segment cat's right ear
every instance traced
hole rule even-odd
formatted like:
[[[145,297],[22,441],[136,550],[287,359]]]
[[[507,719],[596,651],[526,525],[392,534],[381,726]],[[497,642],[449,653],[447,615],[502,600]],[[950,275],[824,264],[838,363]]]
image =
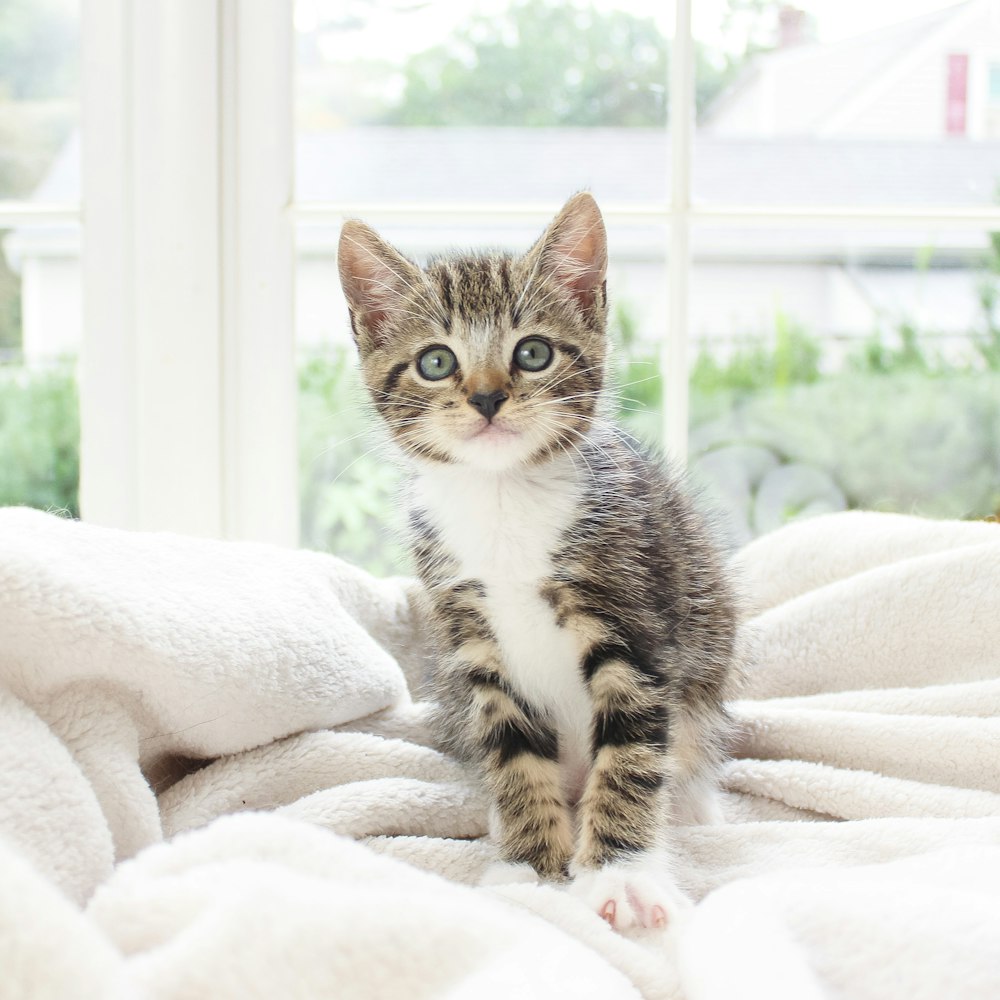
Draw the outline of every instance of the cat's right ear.
[[[352,330],[359,347],[367,349],[384,344],[386,329],[393,319],[405,313],[406,292],[416,287],[422,278],[419,270],[365,224],[355,220],[348,220],[342,228],[338,251],[338,266],[342,287],[350,310]]]

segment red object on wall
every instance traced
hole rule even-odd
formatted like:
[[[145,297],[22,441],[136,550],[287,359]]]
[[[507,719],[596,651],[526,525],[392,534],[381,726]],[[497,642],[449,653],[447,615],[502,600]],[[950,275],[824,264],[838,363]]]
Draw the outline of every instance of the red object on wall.
[[[948,55],[947,94],[946,107],[946,131],[948,135],[965,135],[967,130],[968,82],[969,55],[954,53]]]

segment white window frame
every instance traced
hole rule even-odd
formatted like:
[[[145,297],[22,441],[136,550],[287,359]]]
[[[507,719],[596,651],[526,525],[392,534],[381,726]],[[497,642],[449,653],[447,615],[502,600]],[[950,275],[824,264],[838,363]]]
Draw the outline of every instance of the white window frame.
[[[83,0],[83,211],[79,206],[0,203],[0,228],[47,220],[84,223],[84,330],[80,369],[82,516],[110,525],[298,545],[297,400],[293,312],[294,223],[337,222],[346,216],[508,220],[519,217],[543,223],[557,205],[293,203],[292,14],[289,0]],[[677,0],[671,67],[671,202],[651,205],[605,206],[609,220],[648,218],[668,225],[665,313],[669,321],[661,355],[665,383],[664,440],[669,455],[682,462],[687,450],[690,241],[693,226],[740,225],[763,227],[889,225],[923,229],[1000,230],[1000,209],[699,206],[691,203],[691,168],[694,133],[694,46],[691,33],[691,0]]]
[[[292,20],[288,0],[83,0],[82,155],[84,221],[84,329],[80,360],[81,512],[86,519],[109,525],[298,544],[296,385],[292,317],[293,243],[289,210],[292,188]]]

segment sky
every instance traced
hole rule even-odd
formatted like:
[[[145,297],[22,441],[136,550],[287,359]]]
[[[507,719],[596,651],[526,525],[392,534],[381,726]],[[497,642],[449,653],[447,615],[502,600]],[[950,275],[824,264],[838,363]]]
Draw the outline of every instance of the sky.
[[[390,59],[402,59],[441,40],[476,11],[490,12],[505,8],[510,0],[430,0],[422,4],[417,0],[392,0],[380,3],[366,0],[295,0],[296,25],[301,30],[308,30],[323,16],[339,17],[353,5],[364,11],[368,24],[363,39],[353,38],[354,44],[377,44],[382,54]],[[815,16],[820,41],[833,41],[859,34],[932,11],[955,5],[956,0],[799,0],[798,6]],[[660,0],[590,0],[597,8],[624,9],[641,16],[653,16],[667,35],[673,34],[674,2]],[[693,23],[696,36],[706,42],[722,42],[720,26],[726,0],[693,0]],[[421,8],[405,15],[397,14],[392,8],[403,5]]]
[[[819,39],[827,42],[843,39],[927,13],[956,5],[956,0],[801,0],[795,5],[816,16]],[[694,0],[694,20],[696,33],[705,35],[718,23],[723,3],[718,0]],[[655,2],[642,0],[644,6],[655,7]]]

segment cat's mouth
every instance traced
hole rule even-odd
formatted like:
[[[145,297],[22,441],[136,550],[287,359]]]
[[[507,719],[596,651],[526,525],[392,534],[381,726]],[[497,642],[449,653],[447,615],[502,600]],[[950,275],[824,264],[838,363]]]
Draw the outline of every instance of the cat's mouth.
[[[470,434],[467,439],[481,442],[494,441],[498,442],[511,440],[520,436],[520,432],[509,427],[495,422],[487,422]]]

